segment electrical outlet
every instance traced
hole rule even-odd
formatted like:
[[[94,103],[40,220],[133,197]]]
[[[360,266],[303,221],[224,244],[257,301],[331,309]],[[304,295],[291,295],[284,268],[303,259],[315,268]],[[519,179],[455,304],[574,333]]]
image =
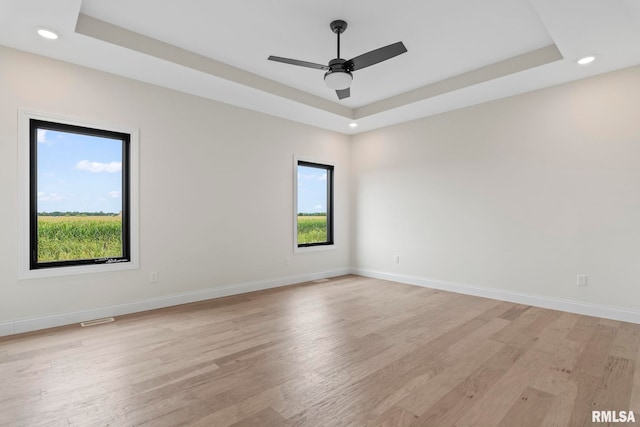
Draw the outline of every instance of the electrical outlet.
[[[289,256],[285,256],[285,263],[286,265],[290,265],[291,259]]]
[[[152,283],[156,283],[158,280],[158,273],[156,272],[150,272],[149,278],[149,282]]]
[[[393,258],[393,262],[395,263],[399,263],[400,259],[399,255],[395,255]]]
[[[581,287],[586,287],[588,284],[588,277],[587,275],[579,274],[577,276],[577,285]]]

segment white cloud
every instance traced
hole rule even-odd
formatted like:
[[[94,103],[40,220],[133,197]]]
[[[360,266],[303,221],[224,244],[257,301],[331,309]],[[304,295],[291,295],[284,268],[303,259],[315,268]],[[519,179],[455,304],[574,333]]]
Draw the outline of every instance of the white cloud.
[[[326,181],[327,179],[327,174],[325,173],[321,175],[316,178],[320,181]]]
[[[110,191],[109,194],[110,197],[113,198],[119,198],[121,194],[121,192],[119,191]]]
[[[64,199],[64,195],[57,193],[49,193],[49,194],[42,192],[38,192],[38,200],[43,201],[53,202],[60,201]]]
[[[77,169],[96,173],[103,172],[112,173],[116,173],[121,171],[122,167],[122,162],[99,163],[101,162],[91,162],[87,160],[82,160],[77,163],[76,166]]]
[[[317,206],[316,204],[314,208],[317,210],[322,209],[323,207],[322,205],[318,204]]]
[[[48,140],[47,139],[47,132],[49,132],[45,129],[38,129],[37,132],[37,142],[40,144],[52,145],[53,143],[52,141]]]

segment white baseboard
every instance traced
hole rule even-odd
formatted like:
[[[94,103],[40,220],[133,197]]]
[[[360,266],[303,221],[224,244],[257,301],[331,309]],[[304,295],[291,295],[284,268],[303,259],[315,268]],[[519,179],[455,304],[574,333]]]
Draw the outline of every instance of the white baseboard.
[[[4,336],[78,323],[91,320],[128,314],[216,298],[301,283],[319,279],[349,274],[350,268],[336,270],[251,282],[242,283],[165,296],[136,301],[117,305],[86,310],[31,318],[21,319],[0,323],[0,336]]]
[[[351,273],[357,275],[424,287],[443,290],[463,294],[477,296],[556,310],[597,317],[640,324],[640,312],[622,308],[612,307],[529,294],[463,284],[396,274],[356,268],[352,268]]]
[[[242,283],[136,301],[117,305],[86,310],[10,321],[0,322],[0,336],[5,336],[78,323],[91,320],[128,314],[238,294],[279,287],[347,274],[352,274],[430,288],[551,309],[640,324],[640,312],[621,308],[611,307],[509,291],[443,281],[356,268],[347,268],[337,270],[251,282]]]

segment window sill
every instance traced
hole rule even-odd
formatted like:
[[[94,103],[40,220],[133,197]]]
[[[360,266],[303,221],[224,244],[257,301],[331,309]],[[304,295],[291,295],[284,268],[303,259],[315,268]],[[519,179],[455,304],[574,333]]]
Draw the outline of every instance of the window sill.
[[[24,280],[42,278],[68,276],[82,274],[86,274],[110,272],[117,271],[138,269],[139,267],[136,262],[125,262],[121,263],[90,265],[51,268],[39,269],[35,270],[21,271],[19,275],[19,280]]]
[[[297,244],[294,248],[294,253],[302,253],[315,252],[322,251],[335,250],[337,245],[333,244],[331,245],[322,245],[314,246],[298,247]]]

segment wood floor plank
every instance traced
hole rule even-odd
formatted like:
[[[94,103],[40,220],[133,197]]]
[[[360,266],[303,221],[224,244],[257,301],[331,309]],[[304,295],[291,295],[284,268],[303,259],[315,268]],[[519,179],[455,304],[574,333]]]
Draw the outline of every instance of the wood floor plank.
[[[532,323],[533,325],[543,313],[539,311],[540,309],[529,307],[523,311],[506,327],[497,332],[491,339],[500,342],[511,345],[529,346],[533,342],[537,340],[536,336],[526,333],[527,329],[532,327]]]
[[[593,330],[581,353],[578,357],[572,373],[570,377],[577,384],[577,394],[575,403],[570,422],[570,426],[581,426],[591,418],[592,404],[597,390],[605,374],[605,365],[613,344],[616,333],[616,331],[613,327],[602,325],[592,320]],[[581,338],[586,336],[586,334],[581,334]]]
[[[402,376],[403,367],[412,366],[413,359],[407,356],[423,353],[414,352],[420,347],[413,343],[399,341],[394,345],[377,354],[354,365],[349,366],[342,370],[312,368],[313,374],[307,374],[302,381],[298,380],[288,382],[278,387],[284,397],[280,401],[273,403],[273,407],[286,417],[290,417],[302,412],[315,403],[324,401],[329,396],[336,393],[342,393],[344,388],[352,384],[358,384],[371,375],[384,375],[388,372],[396,372]]]
[[[418,416],[397,406],[393,406],[379,416],[375,418],[368,420],[363,424],[360,425],[375,427],[410,427],[416,420]],[[358,424],[353,423],[353,427],[358,427]]]
[[[536,427],[541,425],[547,413],[555,398],[554,395],[529,387],[527,387],[519,397],[509,411],[501,421],[498,427],[511,427],[515,426],[524,427]]]
[[[608,326],[596,325],[595,329],[591,337],[585,346],[574,368],[574,373],[579,374],[587,374],[599,378],[604,375],[603,367],[608,356],[611,350],[616,332],[614,328]]]
[[[518,304],[507,311],[500,316],[500,318],[508,320],[514,320],[521,316],[521,315],[532,307],[529,307],[531,306]]]
[[[506,345],[496,353],[493,356],[483,363],[483,366],[494,370],[505,371],[512,367],[517,360],[525,353],[525,349],[521,346]]]
[[[638,350],[640,347],[640,332],[636,326],[632,324],[624,322],[621,322],[614,339],[610,355],[613,356],[635,361],[638,356]]]
[[[538,375],[531,381],[530,386],[539,390],[553,394],[556,398],[548,409],[543,422],[544,427],[564,427],[570,425],[571,417],[577,396],[577,385],[571,379],[571,375],[579,355],[586,343],[567,339],[567,335],[572,331],[577,320],[576,316],[566,313],[561,316],[545,330],[541,331],[537,345],[543,346],[547,349],[548,361],[543,365],[538,366]]]
[[[599,319],[594,317],[588,316],[579,316],[574,326],[571,331],[567,336],[567,339],[582,342],[586,342],[592,336],[599,321]]]
[[[633,379],[633,383],[631,395],[630,399],[629,410],[632,410],[640,415],[640,349],[639,347],[635,354],[634,372]],[[630,327],[634,327],[636,325],[629,325]],[[636,418],[640,421],[640,416]]]
[[[261,411],[232,424],[231,427],[253,427],[257,426],[268,427],[286,427],[288,423],[285,419],[280,416],[276,411],[271,408],[266,408]]]
[[[427,411],[420,415],[418,419],[414,421],[412,425],[417,426],[436,426],[443,427],[455,425],[456,421],[483,396],[487,389],[497,381],[504,373],[504,371],[481,366],[464,379],[461,383],[448,393]]]
[[[461,427],[498,425],[511,409],[515,402],[515,398],[523,393],[527,387],[534,388],[534,384],[544,379],[543,385],[548,383],[549,375],[553,375],[551,381],[559,380],[561,385],[567,384],[569,373],[557,369],[558,361],[567,358],[557,356],[564,338],[570,330],[561,326],[566,324],[562,316],[558,317],[552,322],[546,322],[548,333],[540,332],[540,339],[513,339],[515,333],[524,331],[528,326],[533,324],[545,312],[536,309],[528,311],[516,319],[507,327],[492,337],[509,342],[504,349],[486,362],[485,366],[498,367],[497,361],[504,360],[508,363],[501,367],[506,371],[484,395],[456,422],[456,426]],[[509,364],[509,359],[514,362]],[[572,403],[569,409],[573,409]]]
[[[633,385],[634,363],[630,360],[613,356],[609,356],[604,367],[604,374],[596,391],[591,406],[591,410],[603,410],[628,411],[630,406],[631,391]]]
[[[546,427],[564,427],[571,426],[571,422],[572,414],[577,395],[577,388],[574,382],[568,381],[558,381],[554,383],[553,392],[556,398],[548,409],[542,425]],[[533,386],[537,385],[533,382]]]
[[[447,342],[452,344],[448,347],[443,345],[423,346],[424,352],[414,352],[370,374],[361,381],[349,383],[341,382],[346,386],[338,388],[334,394],[341,398],[325,397],[294,417],[294,425],[313,425],[313,421],[323,412],[339,413],[341,422],[353,420],[353,414],[364,413],[376,416],[409,396],[421,396],[422,388],[433,389],[438,393],[445,393],[456,384],[464,371],[473,368],[473,362],[469,363],[470,348],[474,348],[479,360],[482,361],[482,355],[486,353],[488,357],[501,347],[499,343],[483,341],[488,336],[504,325],[504,321],[498,320],[482,328],[482,323],[470,322],[457,330],[451,331],[435,340],[443,344]],[[448,355],[449,347],[464,342],[468,345],[453,358]],[[451,376],[446,374],[437,375],[446,368],[447,362],[453,366],[447,372],[455,373]],[[373,384],[385,384],[385,388],[376,390]],[[429,383],[432,379],[443,387],[434,387]],[[362,395],[362,388],[370,388],[371,392]],[[429,398],[437,400],[437,396],[430,394]]]
[[[112,323],[84,328],[72,326],[0,338],[0,427],[54,426],[223,426],[275,425],[284,427],[441,426],[589,426],[592,410],[633,410],[640,420],[640,325],[591,317],[350,275],[319,283],[307,283],[119,317]]]
[[[359,381],[357,375],[351,382],[347,381],[351,375],[347,372],[340,372],[338,377],[331,378],[328,384],[337,384],[335,391],[328,399],[325,394],[322,400],[313,403],[302,412],[295,415],[294,420],[296,425],[313,425],[321,414],[328,411],[341,414],[341,421],[347,421],[356,413],[361,412],[375,415],[384,411],[412,392],[412,388],[417,387],[443,369],[447,359],[447,351],[450,346],[466,338],[487,322],[473,321],[467,322],[435,339],[428,345],[424,345],[396,360],[371,372],[361,371],[366,377]],[[386,387],[376,392],[375,384],[385,384]],[[362,394],[362,388],[370,388],[372,393]],[[390,390],[404,390],[400,395],[390,392]],[[495,349],[495,343],[487,343],[488,348]],[[288,418],[291,413],[282,413]],[[495,327],[486,333],[492,333]],[[407,382],[414,382],[410,387]],[[340,396],[334,400],[333,395]],[[349,409],[356,406],[357,410]]]
[[[464,357],[437,375],[423,382],[420,386],[415,388],[411,394],[398,403],[398,406],[402,407],[418,415],[422,414],[426,408],[431,408],[454,388],[459,384],[467,380],[477,368],[481,364],[499,351],[503,347],[498,343],[488,341],[478,345],[470,357]]]

